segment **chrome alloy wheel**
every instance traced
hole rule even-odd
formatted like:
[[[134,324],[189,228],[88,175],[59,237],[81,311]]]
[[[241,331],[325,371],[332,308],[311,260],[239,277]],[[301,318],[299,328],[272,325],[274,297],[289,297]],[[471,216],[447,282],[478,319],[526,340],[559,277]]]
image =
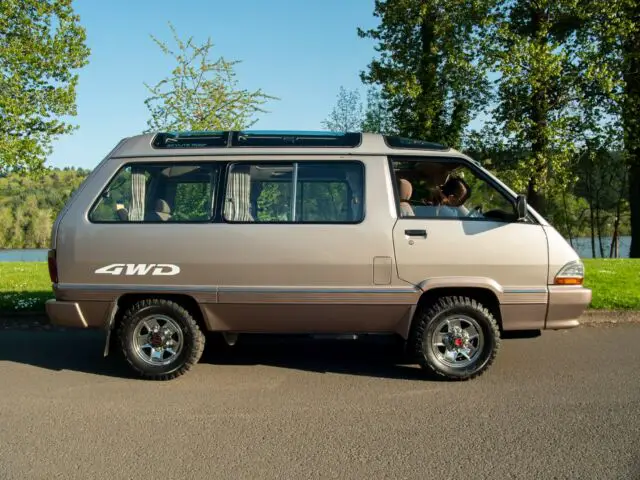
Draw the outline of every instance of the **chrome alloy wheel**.
[[[179,325],[171,318],[165,315],[156,314],[147,317],[140,321],[135,328],[133,335],[134,345],[137,356],[147,364],[157,366],[164,366],[173,362],[180,354],[182,350],[184,342],[183,333]]]
[[[449,367],[458,368],[464,368],[476,361],[476,360],[481,353],[484,345],[484,338],[481,327],[475,319],[465,315],[450,315],[441,320],[434,329],[431,341],[431,348],[436,359],[442,364]]]

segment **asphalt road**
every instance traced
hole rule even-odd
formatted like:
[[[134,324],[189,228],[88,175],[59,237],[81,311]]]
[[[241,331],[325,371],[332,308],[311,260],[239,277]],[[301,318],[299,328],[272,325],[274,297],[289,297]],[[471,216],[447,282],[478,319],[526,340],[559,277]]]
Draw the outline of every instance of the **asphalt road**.
[[[506,340],[497,362],[485,376],[462,384],[424,379],[417,368],[397,364],[393,350],[377,343],[301,342],[246,344],[226,353],[205,352],[204,360],[186,376],[173,382],[157,383],[127,378],[127,370],[118,362],[101,358],[101,336],[88,332],[0,331],[0,479],[58,478],[102,479],[201,478],[274,478],[291,479],[322,478],[501,479],[505,478],[558,479],[640,479],[640,324],[589,326],[562,332],[543,332],[540,337]]]

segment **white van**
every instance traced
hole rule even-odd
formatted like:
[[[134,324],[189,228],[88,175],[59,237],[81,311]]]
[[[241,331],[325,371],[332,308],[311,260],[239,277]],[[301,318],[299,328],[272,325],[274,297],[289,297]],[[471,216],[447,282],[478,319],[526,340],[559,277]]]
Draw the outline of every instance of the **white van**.
[[[181,375],[198,362],[204,348],[205,332],[221,332],[228,340],[245,333],[388,334],[402,338],[413,357],[426,371],[452,379],[469,379],[485,371],[496,358],[502,331],[574,328],[591,299],[591,291],[583,287],[584,266],[568,242],[518,195],[470,157],[437,144],[384,135],[355,133],[230,131],[144,134],[122,140],[91,173],[58,216],[53,229],[49,263],[55,298],[45,306],[53,324],[107,330],[106,354],[111,340],[116,338],[132,369],[147,379],[169,379]]]

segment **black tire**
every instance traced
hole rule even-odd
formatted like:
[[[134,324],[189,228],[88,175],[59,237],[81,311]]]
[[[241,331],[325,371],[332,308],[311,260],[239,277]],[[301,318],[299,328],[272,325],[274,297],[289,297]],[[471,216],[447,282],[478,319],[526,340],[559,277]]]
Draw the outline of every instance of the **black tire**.
[[[486,371],[494,361],[498,353],[501,343],[499,327],[496,320],[489,310],[477,301],[466,297],[451,296],[439,298],[434,304],[427,306],[416,314],[410,350],[415,359],[423,369],[433,375],[451,380],[469,380],[479,376]],[[460,367],[455,367],[444,363],[438,356],[432,344],[432,340],[436,329],[441,321],[453,315],[463,315],[475,321],[483,337],[483,345],[471,363]]]
[[[205,337],[191,314],[183,307],[177,303],[169,300],[155,298],[151,298],[136,302],[126,310],[120,323],[118,334],[121,346],[121,350],[130,367],[141,377],[152,380],[170,380],[185,374],[194,365],[198,363],[204,350]],[[134,333],[139,324],[151,315],[162,315],[170,318],[180,329],[182,336],[182,349],[168,365],[152,365],[144,361],[138,353],[134,338]]]

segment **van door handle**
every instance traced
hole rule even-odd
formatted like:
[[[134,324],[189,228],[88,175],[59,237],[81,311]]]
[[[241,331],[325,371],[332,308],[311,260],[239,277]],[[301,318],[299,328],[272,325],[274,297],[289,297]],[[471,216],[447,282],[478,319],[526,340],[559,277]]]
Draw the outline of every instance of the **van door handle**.
[[[423,230],[418,229],[416,230],[405,230],[405,235],[413,237],[421,237],[426,238],[427,236],[426,230],[422,229]]]

